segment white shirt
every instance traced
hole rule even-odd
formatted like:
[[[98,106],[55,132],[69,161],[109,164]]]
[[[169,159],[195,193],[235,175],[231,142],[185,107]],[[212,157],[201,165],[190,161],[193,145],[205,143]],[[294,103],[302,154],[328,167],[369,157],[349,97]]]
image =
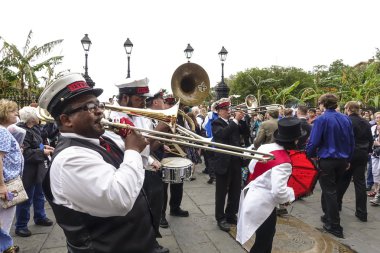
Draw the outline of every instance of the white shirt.
[[[201,118],[203,117],[198,117],[203,115],[199,114],[197,115],[196,116],[196,120],[199,127],[199,130],[202,130],[202,124],[204,121],[205,120]]]
[[[105,162],[100,154],[92,149],[75,146],[71,146],[61,151],[54,159],[50,170],[51,190],[54,197],[54,203],[67,207],[71,209],[99,217],[124,216],[131,210],[140,192],[143,185],[145,172],[143,168],[142,159],[140,154],[133,150],[126,150],[124,154],[124,160],[118,169]],[[76,134],[70,133],[61,133],[65,137],[73,137],[83,139],[100,146],[98,139],[94,139],[86,138]]]

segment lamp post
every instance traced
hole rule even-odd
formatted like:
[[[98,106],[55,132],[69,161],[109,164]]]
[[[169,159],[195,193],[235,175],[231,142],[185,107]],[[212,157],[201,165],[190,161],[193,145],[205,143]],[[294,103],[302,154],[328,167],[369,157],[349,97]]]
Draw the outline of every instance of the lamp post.
[[[186,57],[188,61],[189,63],[190,61],[190,57],[191,59],[194,50],[189,43],[184,51]]]
[[[90,49],[90,47],[92,43],[88,36],[88,34],[84,34],[86,35],[82,38],[81,43],[85,52],[85,72],[83,76],[85,79],[87,83],[90,87],[93,87],[95,84],[88,74],[88,53]]]
[[[229,93],[229,88],[224,82],[224,62],[226,59],[228,52],[223,46],[221,50],[218,54],[221,62],[222,70],[221,82],[216,85],[215,90],[216,95],[218,100],[222,98],[227,98]]]
[[[130,56],[132,51],[133,45],[133,44],[129,39],[128,37],[124,44],[124,47],[127,55],[128,63],[127,78],[130,78]]]

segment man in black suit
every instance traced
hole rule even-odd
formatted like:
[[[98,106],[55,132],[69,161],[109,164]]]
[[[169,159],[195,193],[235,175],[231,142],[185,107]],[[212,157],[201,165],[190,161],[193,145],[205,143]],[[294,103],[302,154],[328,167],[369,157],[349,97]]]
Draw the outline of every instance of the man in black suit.
[[[350,100],[345,106],[345,111],[348,115],[352,123],[353,131],[354,132],[355,146],[353,157],[352,157],[349,169],[345,171],[341,179],[338,184],[337,194],[338,206],[340,211],[342,207],[342,200],[345,193],[349,186],[351,179],[353,179],[355,190],[355,198],[356,202],[355,209],[355,215],[360,221],[365,222],[367,221],[367,199],[366,190],[365,173],[368,156],[372,149],[373,141],[371,130],[370,123],[359,115],[359,103]]]
[[[307,135],[300,137],[297,144],[297,148],[300,150],[305,150],[308,139],[309,138],[312,127],[308,122],[307,119],[307,115],[308,109],[306,106],[300,105],[297,109],[297,118],[300,119],[301,123],[301,129],[305,131]]]
[[[242,158],[220,153],[215,153],[212,162],[216,177],[215,210],[215,217],[221,230],[228,232],[230,229],[230,224],[237,224],[237,214],[239,206],[239,201],[241,189],[241,172]],[[213,141],[220,143],[237,146],[240,146],[240,128],[238,122],[244,117],[244,113],[239,111],[235,112],[234,120],[229,120],[230,116],[230,102],[226,99],[222,99],[216,107],[219,116],[220,117],[212,122]],[[224,208],[227,193],[228,197],[226,209]]]

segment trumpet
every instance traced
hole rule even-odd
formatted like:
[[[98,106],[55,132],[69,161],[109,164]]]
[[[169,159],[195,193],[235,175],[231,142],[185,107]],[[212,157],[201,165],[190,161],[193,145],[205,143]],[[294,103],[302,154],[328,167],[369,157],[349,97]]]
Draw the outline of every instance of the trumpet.
[[[260,112],[265,112],[269,110],[273,110],[278,109],[282,105],[278,104],[272,104],[260,106],[258,106],[258,101],[256,97],[254,95],[250,94],[251,95],[247,95],[245,99],[245,103],[240,104],[235,106],[232,106],[231,109],[233,112],[236,111],[243,111],[247,113],[251,112],[262,113]]]
[[[119,134],[119,129],[123,129],[134,130],[140,132],[144,137],[154,139],[159,141],[172,143],[180,145],[208,150],[214,152],[222,153],[234,156],[236,156],[248,159],[255,159],[261,161],[268,161],[274,159],[274,155],[268,153],[258,152],[254,150],[246,149],[224,144],[211,142],[200,136],[197,138],[193,132],[193,137],[184,136],[176,134],[172,134],[158,131],[140,128],[126,124],[116,123],[111,122],[106,119],[102,119],[100,123],[107,129],[115,132]],[[181,129],[183,127],[177,126],[177,129]],[[215,146],[211,148],[209,145]],[[223,149],[215,147],[223,147]]]

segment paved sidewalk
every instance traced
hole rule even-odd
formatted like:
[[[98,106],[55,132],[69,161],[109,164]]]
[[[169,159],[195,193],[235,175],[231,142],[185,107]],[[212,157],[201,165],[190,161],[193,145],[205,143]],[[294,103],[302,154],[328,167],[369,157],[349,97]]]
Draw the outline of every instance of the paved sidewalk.
[[[196,181],[185,182],[184,193],[182,204],[182,208],[190,212],[190,217],[186,218],[172,217],[167,214],[167,219],[170,225],[169,229],[160,229],[163,238],[159,239],[160,244],[169,248],[171,253],[184,252],[201,252],[211,253],[215,252],[228,253],[242,253],[247,252],[227,233],[219,230],[214,219],[214,203],[215,183],[211,185],[207,184],[207,175],[202,174],[203,164],[196,168]],[[314,194],[307,198],[297,201],[289,209],[291,221],[305,225],[315,234],[335,240],[349,246],[355,251],[361,253],[367,253],[380,252],[379,236],[380,232],[380,207],[368,206],[369,218],[367,223],[360,222],[354,215],[355,197],[354,199],[353,183],[346,194],[341,215],[341,222],[344,229],[345,239],[338,239],[313,228],[322,228],[320,217],[322,213],[320,206],[320,190],[317,184]],[[13,235],[15,239],[15,244],[19,245],[22,253],[67,253],[64,234],[58,225],[51,227],[42,227],[36,226],[31,222],[29,228],[33,234],[30,238],[23,238]],[[274,245],[273,252],[313,252],[308,245],[313,245],[318,242],[306,232],[278,224]],[[348,252],[342,248],[338,247],[325,252]],[[47,211],[49,218],[55,219],[51,209],[47,205]],[[291,238],[285,232],[293,233]]]

